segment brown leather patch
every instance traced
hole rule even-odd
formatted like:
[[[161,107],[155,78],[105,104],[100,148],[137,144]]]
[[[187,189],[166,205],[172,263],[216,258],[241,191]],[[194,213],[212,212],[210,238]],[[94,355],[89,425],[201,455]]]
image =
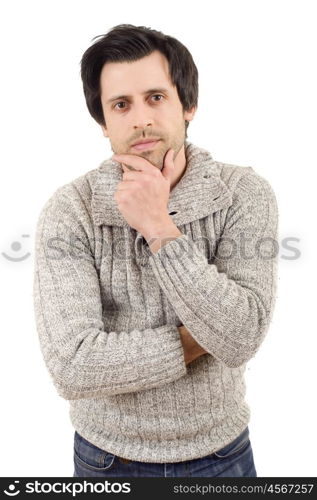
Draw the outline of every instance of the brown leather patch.
[[[123,463],[131,463],[131,460],[121,457],[119,457],[119,460]]]

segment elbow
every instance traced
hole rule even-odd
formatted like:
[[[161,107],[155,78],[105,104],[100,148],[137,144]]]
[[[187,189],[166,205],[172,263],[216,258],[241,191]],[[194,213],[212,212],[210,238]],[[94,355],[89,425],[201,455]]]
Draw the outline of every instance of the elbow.
[[[248,337],[244,342],[240,342],[237,346],[237,349],[233,351],[231,355],[227,357],[227,358],[224,362],[228,367],[232,368],[236,368],[240,367],[244,365],[255,356],[259,349],[266,335],[269,325],[268,321],[262,319],[258,321],[256,327],[250,325],[250,329],[248,331]]]
[[[93,387],[80,386],[62,384],[55,379],[53,382],[59,396],[68,401],[75,400],[93,398],[100,398],[111,395],[119,394],[121,390],[115,390],[114,388],[105,386]]]
[[[63,361],[62,363],[60,360],[55,365],[54,371],[50,370],[51,380],[59,396],[68,401],[82,399],[106,396],[114,393],[113,392],[111,385],[104,384],[104,381],[95,379],[85,379],[85,375],[82,369],[78,369],[76,364]]]
[[[92,389],[86,388],[88,389],[83,390],[83,388],[71,387],[63,386],[59,384],[54,383],[59,396],[68,401],[77,400],[82,399],[103,397],[113,393],[110,391],[108,392],[105,388],[101,389]]]
[[[240,351],[242,352],[236,352],[234,355],[229,358],[225,359],[223,362],[227,367],[232,368],[237,368],[242,366],[246,364],[251,358],[255,356],[257,350],[244,349]]]

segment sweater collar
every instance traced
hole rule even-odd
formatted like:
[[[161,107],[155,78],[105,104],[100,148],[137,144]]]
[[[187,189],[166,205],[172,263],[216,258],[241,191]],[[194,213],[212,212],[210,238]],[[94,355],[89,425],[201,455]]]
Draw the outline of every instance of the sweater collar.
[[[185,141],[186,170],[180,180],[170,193],[168,211],[176,227],[204,217],[231,205],[232,201],[231,193],[220,177],[220,167],[207,150],[196,146],[189,141]],[[123,172],[120,163],[108,158],[98,167],[97,179],[92,191],[92,216],[95,225],[129,226],[119,210],[114,195],[118,184],[122,179]]]

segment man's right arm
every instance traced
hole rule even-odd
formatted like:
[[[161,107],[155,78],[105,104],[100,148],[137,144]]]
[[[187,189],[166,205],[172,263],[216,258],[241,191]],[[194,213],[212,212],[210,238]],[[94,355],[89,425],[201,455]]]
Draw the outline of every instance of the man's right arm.
[[[75,197],[75,188],[70,186],[70,196],[61,190],[46,203],[41,213],[37,224],[35,240],[35,260],[33,290],[35,318],[41,349],[47,369],[60,396],[68,400],[98,397],[145,390],[150,388],[163,386],[184,376],[187,372],[182,341],[177,325],[167,324],[154,328],[113,331],[105,331],[102,315],[102,305],[99,280],[90,246],[89,235],[89,223],[84,222],[86,215],[79,196],[75,203],[69,200]],[[84,245],[85,252],[80,255]]]

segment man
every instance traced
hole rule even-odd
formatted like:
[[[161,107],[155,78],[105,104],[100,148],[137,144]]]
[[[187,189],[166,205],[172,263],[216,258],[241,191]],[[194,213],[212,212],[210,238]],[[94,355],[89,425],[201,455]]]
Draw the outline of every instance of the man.
[[[35,251],[34,304],[41,349],[49,372],[60,396],[70,401],[70,417],[74,430],[74,476],[257,476],[249,434],[250,409],[245,400],[244,374],[247,361],[256,354],[267,332],[272,316],[276,297],[277,263],[275,248],[278,220],[277,204],[271,185],[250,167],[235,166],[214,161],[209,152],[187,141],[187,128],[197,109],[198,73],[190,53],[178,40],[148,28],[119,24],[87,49],[81,60],[81,75],[88,109],[110,142],[114,156],[56,191],[43,207],[37,226]]]

